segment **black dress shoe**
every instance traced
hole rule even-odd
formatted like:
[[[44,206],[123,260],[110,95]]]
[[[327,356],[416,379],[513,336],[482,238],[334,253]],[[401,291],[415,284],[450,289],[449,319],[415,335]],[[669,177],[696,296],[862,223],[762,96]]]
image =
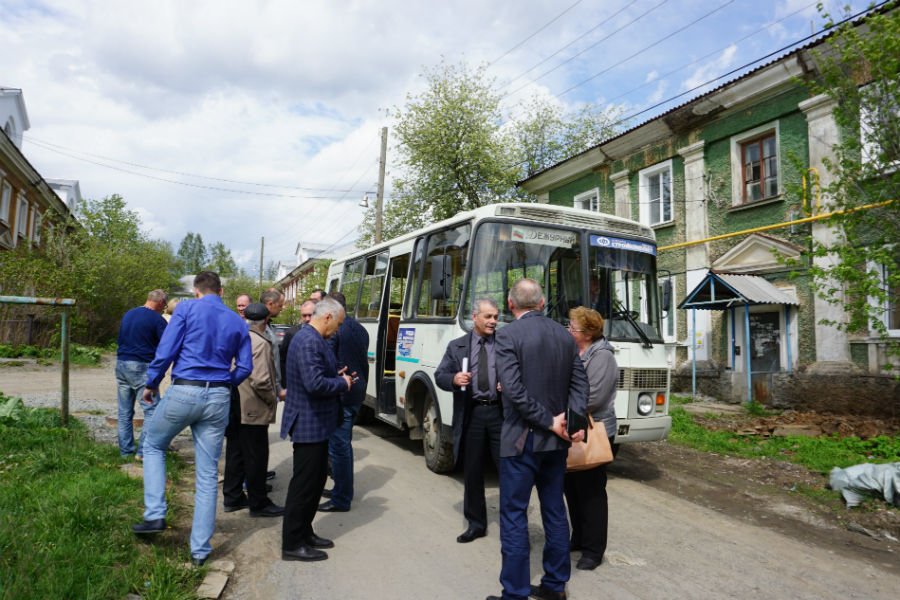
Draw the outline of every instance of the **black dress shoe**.
[[[529,597],[538,599],[539,600],[566,600],[567,596],[565,591],[558,592],[546,589],[542,586],[531,585]]]
[[[457,537],[457,543],[467,543],[471,542],[476,539],[486,536],[486,531],[472,528],[468,528],[468,529]]]
[[[324,560],[328,558],[328,556],[326,552],[302,544],[301,546],[293,550],[282,550],[282,559],[285,561],[301,561],[308,562]]]
[[[272,471],[267,471],[266,474],[266,478],[267,480],[271,480],[275,478],[276,477],[276,473],[273,469]]]
[[[233,512],[245,509],[249,507],[249,502],[247,496],[242,496],[240,500],[236,503],[232,504],[224,503],[224,512]]]
[[[319,505],[318,511],[323,512],[347,512],[351,509],[336,506],[331,500],[326,502]]]
[[[153,534],[163,532],[166,528],[166,522],[164,518],[160,519],[152,520],[144,520],[140,523],[133,525],[132,529],[134,533],[140,535]]]
[[[283,516],[285,511],[284,507],[271,503],[263,508],[256,510],[250,509],[250,517],[256,518],[275,517],[279,517]]]
[[[580,570],[593,570],[597,568],[601,563],[602,559],[599,560],[595,558],[588,556],[582,555],[576,564],[576,568]]]
[[[202,567],[206,562],[208,557],[198,558],[192,557],[191,560],[191,564],[195,567]]]
[[[320,537],[314,534],[312,534],[305,539],[306,545],[318,549],[329,549],[334,547],[334,542],[328,539]]]
[[[273,487],[272,485],[267,483],[265,486],[266,492],[269,493],[273,491]]]
[[[322,493],[322,497],[327,498],[331,498],[333,493],[333,489],[324,489]]]

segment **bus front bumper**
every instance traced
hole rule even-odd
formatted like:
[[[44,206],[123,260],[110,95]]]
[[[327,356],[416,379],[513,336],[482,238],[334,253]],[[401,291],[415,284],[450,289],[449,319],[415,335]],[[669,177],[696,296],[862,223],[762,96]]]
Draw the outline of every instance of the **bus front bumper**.
[[[617,434],[614,441],[618,444],[625,443],[631,443],[653,441],[657,441],[665,439],[671,429],[671,416],[663,416],[645,419],[620,419],[617,424]]]

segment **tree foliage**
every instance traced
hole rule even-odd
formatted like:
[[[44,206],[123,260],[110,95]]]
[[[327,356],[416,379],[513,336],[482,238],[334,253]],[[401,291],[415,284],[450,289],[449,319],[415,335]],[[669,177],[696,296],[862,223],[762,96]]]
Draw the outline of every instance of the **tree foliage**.
[[[396,122],[393,128],[400,173],[393,181],[393,197],[385,203],[383,214],[383,239],[389,239],[431,223],[490,203],[530,200],[516,185],[518,181],[590,147],[616,132],[618,110],[585,106],[568,109],[559,103],[544,99],[534,99],[511,109],[517,116],[504,115],[501,105],[502,95],[483,67],[472,68],[463,63],[452,65],[441,63],[438,67],[425,71],[426,90],[407,96],[406,103],[392,112]],[[364,246],[374,241],[375,208],[370,207],[360,228],[360,244]]]
[[[0,266],[0,286],[5,294],[18,295],[74,298],[77,303],[73,315],[73,340],[87,344],[103,343],[114,339],[122,315],[129,309],[144,303],[148,292],[155,288],[169,289],[177,284],[177,263],[170,244],[149,238],[141,229],[141,221],[137,213],[127,210],[124,199],[117,194],[98,200],[89,200],[81,204],[77,223],[68,227],[58,225],[43,235],[41,248],[22,246],[5,254]]]
[[[204,270],[212,270],[217,273],[222,277],[232,277],[238,274],[239,270],[230,250],[221,242],[216,242],[209,246],[208,252],[209,258]]]
[[[209,255],[200,233],[188,232],[182,240],[178,250],[177,257],[181,264],[183,272],[189,274],[195,274],[203,270],[208,263]]]
[[[819,75],[809,86],[812,94],[825,94],[834,100],[834,116],[841,133],[841,141],[835,148],[835,159],[827,164],[835,180],[821,191],[842,212],[830,220],[843,234],[829,246],[813,241],[813,255],[833,256],[832,266],[813,265],[812,271],[819,293],[829,301],[842,303],[847,308],[848,322],[840,325],[853,332],[868,332],[871,328],[885,336],[889,324],[895,329],[900,318],[900,165],[900,9],[872,13],[862,24],[845,23],[815,57]],[[859,208],[878,203],[887,203],[878,208]],[[823,11],[823,17],[830,22],[830,17]]]

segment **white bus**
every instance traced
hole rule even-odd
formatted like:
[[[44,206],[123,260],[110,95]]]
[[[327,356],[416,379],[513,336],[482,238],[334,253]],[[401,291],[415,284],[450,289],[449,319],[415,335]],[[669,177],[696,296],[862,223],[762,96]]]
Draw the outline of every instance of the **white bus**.
[[[346,297],[348,314],[355,316],[368,331],[370,371],[364,413],[408,432],[412,439],[422,439],[427,466],[436,473],[452,470],[452,394],[436,387],[434,373],[450,340],[470,330],[473,299],[487,296],[498,301],[501,324],[513,320],[505,305],[509,288],[518,278],[529,277],[540,282],[545,292],[547,316],[565,325],[569,309],[583,304],[596,309],[606,320],[606,336],[615,347],[620,372],[616,408],[618,423],[615,444],[665,439],[672,424],[668,412],[669,373],[661,334],[654,233],[650,228],[629,220],[579,209],[540,204],[494,204],[474,210],[334,261],[329,268],[327,290],[340,290]]]

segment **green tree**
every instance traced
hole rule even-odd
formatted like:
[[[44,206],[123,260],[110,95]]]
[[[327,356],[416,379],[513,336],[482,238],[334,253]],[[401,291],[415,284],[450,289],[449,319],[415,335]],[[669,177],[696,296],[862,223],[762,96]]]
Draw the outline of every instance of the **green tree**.
[[[189,274],[195,274],[203,270],[209,261],[209,255],[200,233],[188,232],[180,243],[177,255],[182,267],[183,272]]]
[[[385,202],[383,214],[383,239],[389,239],[436,221],[494,202],[531,200],[517,185],[517,181],[594,145],[617,132],[619,111],[587,105],[571,110],[549,100],[533,99],[513,109],[517,116],[504,118],[500,105],[501,95],[485,72],[485,67],[471,68],[465,64],[451,65],[442,62],[436,69],[424,71],[427,89],[417,95],[409,95],[404,106],[393,111],[397,155],[402,174],[393,180],[393,197]],[[364,246],[374,242],[375,208],[370,206],[360,227],[360,244]]]
[[[83,343],[103,343],[114,339],[122,313],[145,302],[147,292],[155,288],[170,289],[177,282],[175,257],[169,244],[149,238],[141,229],[141,222],[137,213],[128,210],[122,196],[114,195],[98,200],[86,200],[78,211],[78,223],[67,227],[59,224],[47,233],[41,248],[22,246],[4,256],[5,260],[0,262],[0,287],[9,294],[75,298],[77,303],[73,316],[73,339]]]
[[[871,328],[886,336],[889,329],[900,328],[900,168],[900,9],[871,13],[862,24],[845,23],[814,56],[819,75],[807,83],[812,94],[825,94],[835,101],[833,113],[841,134],[841,142],[834,148],[835,160],[828,162],[828,169],[834,177],[833,182],[821,190],[841,212],[829,221],[843,233],[834,243],[827,246],[814,240],[812,250],[814,256],[831,256],[836,259],[832,266],[812,265],[811,270],[820,295],[829,301],[843,304],[848,314],[848,322],[838,325],[852,332],[868,332]],[[900,348],[895,343],[891,349],[896,357]],[[823,18],[830,24],[830,16],[823,11]],[[863,208],[874,204],[878,208]]]
[[[221,242],[216,242],[209,246],[208,255],[208,260],[205,269],[214,271],[222,277],[232,277],[238,274],[239,270],[230,250]]]

